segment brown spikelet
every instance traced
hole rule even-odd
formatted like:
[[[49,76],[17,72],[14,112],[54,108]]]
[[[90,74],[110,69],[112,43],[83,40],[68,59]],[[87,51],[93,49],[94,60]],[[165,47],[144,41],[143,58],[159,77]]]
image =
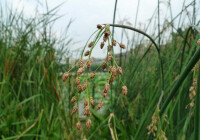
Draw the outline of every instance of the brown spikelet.
[[[104,92],[103,95],[104,98],[108,96],[108,92]]]
[[[104,87],[104,92],[109,92],[107,91],[111,88],[110,87],[109,83],[106,83]]]
[[[82,67],[83,68],[79,68],[77,72],[77,75],[82,75],[80,74],[84,73],[85,69]]]
[[[117,69],[114,65],[112,68],[112,76],[116,77],[117,75]]]
[[[88,105],[84,108],[84,115],[86,116],[90,116],[90,109]]]
[[[77,89],[79,93],[82,92],[82,85],[80,83],[78,86],[77,84]]]
[[[102,69],[104,70],[107,66],[107,62],[105,60],[102,64]]]
[[[117,44],[116,40],[113,40],[112,43],[113,46],[116,46]]]
[[[105,43],[108,39],[108,37],[104,36],[103,39],[103,40]]]
[[[79,85],[80,83],[80,78],[78,77],[76,77],[75,81],[75,85]]]
[[[122,49],[125,49],[127,47],[123,44],[121,43],[119,44]]]
[[[76,126],[77,130],[80,130],[81,128],[81,123],[79,122],[77,122]]]
[[[108,54],[107,60],[108,60],[109,63],[112,59],[112,54]]]
[[[87,87],[87,82],[85,82],[82,86],[82,91],[85,91]]]
[[[88,129],[90,128],[92,123],[90,119],[88,119],[86,123],[87,130]]]
[[[89,48],[93,46],[93,42],[90,42],[88,46]]]
[[[71,104],[72,103],[76,102],[77,99],[76,96],[73,96],[71,100]]]
[[[126,86],[122,86],[122,92],[125,96],[126,94],[127,96],[128,90]]]
[[[84,55],[87,56],[91,53],[89,52],[91,51],[87,50]]]
[[[97,109],[100,110],[101,109],[103,105],[102,101],[101,100],[97,106]]]
[[[104,36],[106,37],[110,36],[110,32],[106,31],[105,32]]]
[[[100,47],[102,50],[104,46],[104,42],[101,42]]]
[[[96,75],[95,72],[93,72],[90,74],[90,78],[93,79],[95,76]]]
[[[92,62],[90,58],[89,58],[87,62],[87,68],[89,69],[91,65]]]
[[[98,24],[97,27],[98,29],[102,29],[102,25]]]
[[[115,78],[115,77],[116,76],[112,75],[109,81],[109,84],[113,82]]]
[[[84,100],[84,109],[87,105],[88,107],[88,102],[86,98]]]
[[[81,58],[79,61],[79,66],[81,69],[84,65],[84,62]]]
[[[64,82],[68,79],[69,75],[68,72],[65,72],[62,77],[63,82]]]
[[[121,76],[123,73],[123,71],[121,67],[118,67],[117,71]]]
[[[194,102],[191,102],[190,104],[190,108],[193,108],[194,106]]]
[[[109,66],[108,71],[110,74],[112,71],[112,66]]]
[[[72,112],[72,114],[75,114],[78,110],[78,106],[74,106]]]
[[[95,105],[93,97],[90,97],[90,103],[93,107]]]

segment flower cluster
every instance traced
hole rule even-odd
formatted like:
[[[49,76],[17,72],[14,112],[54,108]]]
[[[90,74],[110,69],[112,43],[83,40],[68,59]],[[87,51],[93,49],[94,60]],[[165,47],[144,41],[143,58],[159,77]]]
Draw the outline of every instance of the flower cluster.
[[[81,123],[79,120],[78,104],[81,99],[80,100],[80,95],[85,93],[84,105],[84,109],[83,114],[87,119],[86,124],[85,124],[87,129],[91,128],[92,123],[91,118],[91,107],[95,109],[99,110],[102,108],[103,104],[103,99],[104,99],[109,95],[110,85],[118,76],[120,79],[123,74],[123,72],[122,68],[118,65],[116,61],[115,62],[114,47],[118,45],[117,44],[123,49],[127,48],[124,44],[120,43],[119,43],[115,40],[112,39],[110,30],[109,25],[105,25],[103,26],[99,24],[97,25],[98,31],[97,29],[97,34],[93,41],[85,45],[84,49],[83,49],[81,57],[76,65],[78,65],[78,69],[75,78],[75,83],[77,91],[73,97],[71,99],[71,104],[75,104],[72,110],[72,114],[76,114],[77,112],[78,120],[76,126],[78,130],[81,130]],[[98,76],[95,71],[89,73],[89,70],[92,64],[92,62],[91,55],[93,50],[101,38],[103,38],[102,42],[100,43],[100,47],[102,50],[106,44],[107,46],[107,55],[105,59],[102,64],[99,65],[98,69],[102,67],[102,71],[107,71],[109,76],[108,77],[102,93],[102,97],[100,101],[96,103],[94,99],[90,96],[90,92],[89,87],[91,80]],[[128,91],[127,87],[123,84],[122,80],[119,81],[122,82],[122,91],[121,91],[123,95],[127,95]],[[63,74],[62,78],[63,82],[65,82],[69,76],[69,71]],[[86,61],[85,59],[84,61],[83,56],[87,57]],[[75,67],[74,65],[73,68]]]

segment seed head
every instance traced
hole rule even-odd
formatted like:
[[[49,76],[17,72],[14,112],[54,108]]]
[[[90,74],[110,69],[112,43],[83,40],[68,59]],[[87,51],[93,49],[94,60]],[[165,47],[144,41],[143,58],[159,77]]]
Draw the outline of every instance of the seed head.
[[[109,83],[112,83],[114,81],[115,77],[116,76],[112,75],[109,81]]]
[[[194,102],[191,102],[190,104],[190,108],[193,108],[194,106]]]
[[[89,48],[92,47],[93,43],[94,42],[90,42],[88,46]]]
[[[121,67],[117,67],[119,68],[117,70],[120,75],[124,74],[123,73],[123,71]]]
[[[78,77],[76,77],[75,81],[75,85],[79,85],[80,83],[80,78]]]
[[[102,25],[98,24],[97,27],[98,29],[102,29]]]
[[[86,98],[84,100],[84,109],[87,105],[88,107],[88,102]]]
[[[106,83],[104,87],[104,92],[109,92],[107,91],[111,88],[110,87],[109,83]]]
[[[78,75],[82,75],[80,74],[84,73],[85,69],[82,67],[78,69],[77,74]]]
[[[117,69],[114,65],[112,68],[112,74],[115,78],[117,75]]]
[[[110,32],[106,31],[105,32],[104,36],[106,37],[110,36]]]
[[[126,86],[122,86],[122,93],[125,95],[127,95],[128,90]]]
[[[77,84],[77,89],[79,93],[82,92],[82,85],[80,83],[78,86]]]
[[[82,86],[82,91],[85,91],[87,87],[87,82],[85,82]]]
[[[90,116],[90,109],[88,105],[84,108],[84,115],[86,116]]]
[[[77,130],[80,130],[81,128],[81,123],[79,122],[77,122],[76,126]]]
[[[112,54],[108,54],[107,60],[108,60],[109,63],[112,59]]]
[[[74,106],[72,112],[72,114],[75,114],[78,110],[78,106]]]
[[[102,50],[104,46],[104,42],[101,42],[100,47]]]
[[[92,72],[90,76],[90,77],[92,80],[95,76],[96,75],[95,72]]]
[[[112,66],[109,66],[108,71],[110,74],[112,71]]]
[[[119,44],[122,49],[125,49],[127,47],[123,44],[121,43]]]
[[[93,97],[90,97],[90,103],[93,107],[95,105]]]
[[[84,55],[87,56],[91,53],[89,52],[91,51],[87,50]]]
[[[103,39],[103,40],[105,43],[108,39],[108,37],[104,36]]]
[[[108,96],[108,92],[104,92],[103,95],[104,98]]]
[[[73,96],[71,100],[71,103],[73,103],[77,100],[76,96]]]
[[[102,65],[102,69],[104,70],[107,66],[107,62],[105,60]]]
[[[116,46],[117,44],[116,40],[113,40],[112,43],[113,46]]]
[[[103,105],[102,101],[100,101],[97,107],[98,111],[99,110],[101,109]]]
[[[92,123],[90,119],[88,119],[86,123],[87,130],[88,129],[90,128]]]
[[[90,58],[89,58],[87,62],[87,68],[89,69],[91,65],[91,61],[92,62]]]
[[[69,75],[68,72],[65,72],[62,77],[63,82],[64,82],[68,79]]]
[[[84,62],[81,58],[79,61],[79,66],[81,69],[84,65]]]

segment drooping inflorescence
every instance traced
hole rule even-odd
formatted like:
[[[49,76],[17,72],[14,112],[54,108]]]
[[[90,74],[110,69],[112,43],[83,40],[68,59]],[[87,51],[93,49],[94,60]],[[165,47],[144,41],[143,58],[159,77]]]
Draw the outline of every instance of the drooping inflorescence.
[[[124,44],[120,43],[119,44],[116,40],[112,39],[112,35],[110,31],[109,25],[105,25],[103,26],[99,24],[97,26],[98,30],[96,31],[97,33],[94,39],[88,44],[86,42],[86,44],[82,52],[81,57],[76,65],[78,66],[78,69],[76,73],[75,78],[74,84],[76,85],[76,93],[74,93],[74,95],[71,99],[70,103],[75,105],[74,106],[72,110],[72,115],[77,114],[76,116],[78,116],[76,126],[77,130],[81,130],[82,126],[81,122],[79,119],[79,109],[80,95],[83,94],[85,95],[84,104],[84,108],[83,115],[85,116],[86,120],[86,121],[85,125],[88,130],[91,127],[92,123],[91,113],[91,108],[99,110],[103,107],[103,100],[107,97],[109,96],[110,84],[116,79],[117,75],[120,79],[119,81],[122,82],[123,87],[122,85],[121,91],[122,95],[127,95],[128,91],[127,87],[123,84],[121,77],[123,73],[122,67],[118,66],[117,62],[115,60],[114,47],[112,46],[117,46],[117,43],[118,44],[120,48],[125,49],[126,47]],[[94,98],[90,96],[90,92],[89,85],[91,81],[91,80],[95,79],[98,75],[95,70],[89,73],[89,69],[90,69],[93,62],[91,58],[91,55],[98,42],[100,43],[100,48],[102,49],[106,47],[107,55],[105,59],[101,65],[97,69],[101,68],[103,72],[108,72],[108,75],[106,83],[104,86],[104,89],[102,89],[102,97],[100,101],[95,103],[95,102]],[[63,82],[65,82],[69,76],[69,71],[63,74],[62,78]],[[87,59],[83,60],[83,56],[87,57]],[[102,40],[103,41],[99,42],[101,38]],[[73,68],[75,67],[74,65]]]

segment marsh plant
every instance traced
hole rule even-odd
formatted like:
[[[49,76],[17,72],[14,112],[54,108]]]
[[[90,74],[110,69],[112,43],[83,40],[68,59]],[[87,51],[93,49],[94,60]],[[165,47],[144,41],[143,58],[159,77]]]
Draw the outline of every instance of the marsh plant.
[[[114,51],[115,47],[120,46],[123,50],[127,47],[123,44],[118,42],[112,38],[111,32],[109,27],[111,27],[109,25],[105,25],[103,26],[99,24],[97,26],[98,29],[92,35],[87,42],[83,50],[82,49],[81,57],[78,63],[77,63],[68,71],[63,74],[62,78],[63,82],[66,82],[70,74],[69,73],[71,70],[77,66],[79,67],[75,76],[75,80],[74,84],[76,85],[76,89],[70,103],[74,105],[71,113],[72,115],[76,115],[77,120],[76,125],[77,130],[81,130],[82,126],[82,125],[79,118],[79,103],[81,99],[81,94],[85,94],[83,115],[86,116],[87,121],[86,122],[86,128],[89,129],[92,124],[92,120],[91,122],[92,117],[91,108],[93,108],[99,110],[102,108],[104,99],[109,95],[110,86],[112,82],[118,78],[118,80],[122,83],[121,92],[123,95],[127,95],[128,91],[127,87],[124,84],[121,77],[123,75],[123,71],[121,67],[119,67],[115,59]],[[104,84],[104,89],[102,89],[102,96],[99,102],[95,102],[93,98],[90,94],[90,82],[97,77],[96,72],[99,69],[103,69],[101,70],[108,73],[108,75],[107,80],[105,86]],[[103,38],[102,42],[100,44],[100,48],[102,49],[107,46],[107,55],[103,63],[99,65],[95,71],[91,72],[89,72],[89,70],[92,64],[91,53],[92,55],[93,50],[97,45],[97,43]],[[94,40],[89,43],[88,43],[91,37],[96,34]],[[87,58],[85,61],[82,56],[86,56]],[[85,74],[87,78],[83,78],[83,74]]]

